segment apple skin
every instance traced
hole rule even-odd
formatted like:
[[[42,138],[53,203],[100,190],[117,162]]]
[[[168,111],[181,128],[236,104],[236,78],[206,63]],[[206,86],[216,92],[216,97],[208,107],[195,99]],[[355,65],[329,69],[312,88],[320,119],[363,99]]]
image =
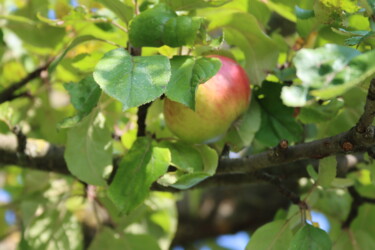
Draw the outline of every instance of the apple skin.
[[[251,91],[250,86],[250,82],[244,69],[232,59],[223,56],[213,55],[211,57],[217,58],[221,61],[222,65],[218,73],[206,82],[197,86],[196,95],[195,111],[182,104],[166,98],[164,102],[164,115],[167,126],[174,134],[184,141],[190,143],[209,143],[218,140],[224,135],[231,125],[249,106]]]

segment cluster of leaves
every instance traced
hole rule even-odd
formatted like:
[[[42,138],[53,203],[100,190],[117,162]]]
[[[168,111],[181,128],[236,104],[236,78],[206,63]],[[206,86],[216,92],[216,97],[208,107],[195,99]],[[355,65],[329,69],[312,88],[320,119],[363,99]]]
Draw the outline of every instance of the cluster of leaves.
[[[190,188],[207,178],[215,174],[221,152],[225,144],[238,152],[245,148],[254,153],[274,146],[284,138],[292,144],[333,135],[353,127],[363,109],[368,81],[375,74],[374,31],[374,1],[330,0],[310,1],[206,0],[156,0],[140,1],[118,0],[80,1],[80,5],[72,7],[67,0],[49,1],[37,0],[27,2],[5,1],[0,32],[0,54],[1,58],[0,92],[27,75],[28,71],[49,60],[48,77],[28,83],[26,88],[31,99],[20,98],[0,105],[0,133],[9,133],[14,125],[21,125],[29,136],[65,146],[65,159],[69,170],[78,180],[96,187],[96,196],[86,199],[88,189],[75,179],[11,168],[7,171],[5,188],[20,202],[19,212],[23,227],[21,246],[36,249],[81,249],[83,236],[78,223],[83,221],[95,226],[104,220],[98,210],[105,209],[113,226],[101,228],[89,248],[98,250],[110,245],[112,249],[123,249],[124,244],[130,249],[168,249],[176,229],[175,196],[165,193],[149,192],[153,183],[182,190]],[[363,165],[358,172],[344,179],[336,178],[335,159],[330,158],[320,164],[319,171],[308,167],[309,178],[302,187],[306,204],[328,216],[331,226],[330,235],[315,226],[305,224],[305,219],[311,220],[309,210],[303,211],[303,221],[296,205],[284,213],[279,213],[273,222],[265,225],[255,232],[247,249],[291,249],[322,248],[351,249],[348,238],[365,248],[372,249],[375,243],[371,236],[375,229],[365,217],[374,207],[365,205],[348,231],[342,233],[340,226],[350,211],[350,197],[345,188],[353,185],[364,195],[372,197],[375,192],[373,169]],[[196,88],[215,74],[221,68],[218,59],[203,57],[208,54],[221,54],[235,59],[244,67],[254,88],[250,107],[228,132],[225,138],[211,145],[189,145],[176,139],[164,124],[162,95],[194,109]],[[137,107],[152,101],[146,117],[146,136],[137,138]],[[272,22],[281,24],[274,29]],[[284,23],[293,30],[282,28]],[[142,53],[133,53],[141,47]]]

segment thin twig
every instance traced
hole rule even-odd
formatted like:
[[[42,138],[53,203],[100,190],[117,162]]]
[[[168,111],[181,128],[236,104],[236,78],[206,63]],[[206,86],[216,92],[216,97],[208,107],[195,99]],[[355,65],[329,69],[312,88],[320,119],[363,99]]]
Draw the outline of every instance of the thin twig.
[[[138,108],[137,114],[138,118],[137,123],[138,126],[137,137],[145,136],[146,134],[146,123],[145,125],[147,114],[148,108],[150,107],[151,103],[147,103],[145,104],[144,104],[139,107]]]
[[[355,188],[355,187],[352,186],[348,188],[348,191],[352,198],[351,208],[350,209],[349,214],[346,219],[342,224],[342,228],[344,229],[349,228],[354,219],[358,216],[360,206],[364,204],[365,203],[375,204],[375,199],[361,196]]]
[[[375,115],[375,78],[373,79],[372,79],[370,84],[367,97],[366,102],[364,109],[364,112],[360,118],[360,119],[356,126],[356,129],[358,133],[365,133],[367,130],[371,125],[374,119]]]
[[[39,77],[40,77],[41,72],[47,69],[50,64],[52,60],[49,60],[47,63],[31,72],[24,78],[18,82],[12,84],[7,88],[0,92],[0,104],[5,103],[3,102],[9,101],[21,96],[14,93],[24,86],[29,82]]]

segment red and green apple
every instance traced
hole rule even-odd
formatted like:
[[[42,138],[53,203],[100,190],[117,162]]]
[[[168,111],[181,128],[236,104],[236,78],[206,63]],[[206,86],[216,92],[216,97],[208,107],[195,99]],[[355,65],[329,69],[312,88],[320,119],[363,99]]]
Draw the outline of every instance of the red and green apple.
[[[208,143],[213,142],[221,138],[227,131],[231,125],[249,106],[251,92],[249,80],[245,71],[238,63],[231,59],[223,56],[213,55],[209,57],[218,58],[222,64],[220,70],[210,79],[206,82],[198,85],[195,98],[195,111],[182,104],[166,98],[164,104],[164,115],[167,126],[174,134],[184,141],[191,143]]]

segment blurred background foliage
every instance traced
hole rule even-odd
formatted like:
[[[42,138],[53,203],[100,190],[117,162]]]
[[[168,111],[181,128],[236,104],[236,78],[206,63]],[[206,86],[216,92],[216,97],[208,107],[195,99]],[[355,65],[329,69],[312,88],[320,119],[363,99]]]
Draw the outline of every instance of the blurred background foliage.
[[[162,113],[163,99],[155,97],[146,117],[147,133],[157,140],[142,144],[137,138],[137,104],[124,111],[122,100],[113,98],[111,90],[102,94],[91,76],[104,54],[116,48],[128,46],[130,24],[133,17],[162,3],[179,16],[200,17],[200,28],[193,40],[181,45],[171,38],[173,31],[160,45],[143,45],[142,56],[160,55],[169,58],[179,54],[199,56],[213,53],[222,54],[235,59],[246,69],[253,86],[252,107],[230,130],[225,138],[210,146],[220,152],[226,143],[232,150],[229,156],[240,157],[263,151],[278,144],[283,139],[295,144],[334,135],[348,130],[356,124],[363,110],[369,81],[375,72],[374,33],[375,2],[371,0],[322,0],[318,1],[274,0],[213,0],[146,0],[140,1],[122,0],[0,0],[0,92],[21,80],[38,67],[48,65],[39,78],[34,79],[14,93],[22,97],[0,104],[0,134],[10,134],[14,126],[19,126],[27,137],[46,141],[60,146],[77,144],[80,136],[85,137],[92,123],[102,132],[97,136],[108,139],[100,143],[112,143],[112,147],[102,155],[97,154],[96,159],[110,166],[112,157],[128,156],[127,161],[136,162],[137,156],[130,153],[148,144],[155,152],[173,146],[154,143],[173,136],[165,125]],[[21,249],[169,249],[184,215],[203,221],[217,212],[216,216],[244,218],[247,211],[263,211],[267,216],[257,224],[230,227],[226,221],[214,225],[217,231],[209,235],[194,236],[191,241],[174,241],[176,249],[237,249],[234,243],[229,247],[215,236],[240,230],[248,230],[255,240],[248,245],[248,249],[263,249],[262,231],[252,234],[256,228],[273,219],[272,225],[265,225],[277,233],[285,225],[290,229],[282,238],[281,248],[289,246],[293,233],[299,229],[301,215],[296,206],[289,206],[285,199],[273,205],[269,203],[276,189],[263,193],[261,186],[249,190],[254,193],[230,199],[233,192],[242,193],[241,189],[219,189],[219,194],[227,192],[228,203],[205,190],[195,190],[177,194],[144,191],[146,200],[129,205],[138,207],[124,216],[108,195],[106,187],[88,185],[75,178],[6,165],[0,169],[0,249],[15,249],[16,244]],[[307,220],[328,232],[331,241],[317,233],[317,238],[332,245],[334,249],[375,249],[374,205],[362,205],[349,230],[341,231],[341,225],[348,216],[353,199],[346,188],[355,187],[359,194],[375,199],[373,159],[366,154],[363,160],[347,175],[322,181],[322,174],[311,168],[303,178],[285,177],[312,209],[305,211]],[[192,162],[203,168],[191,173],[181,167],[185,180],[179,187],[187,188],[196,178],[200,181],[213,173],[216,167],[200,158]],[[185,156],[196,157],[197,152],[211,152],[209,148],[191,149],[177,144]],[[141,44],[150,42],[142,40],[145,32],[154,35],[153,30],[142,30],[134,33],[133,40]],[[244,203],[260,210],[241,210],[243,214],[233,215],[236,206]],[[104,126],[96,114],[100,112],[106,121]],[[67,159],[78,163],[78,155]],[[87,175],[93,183],[98,177]],[[92,118],[86,127],[81,127],[84,122]],[[164,176],[165,183],[170,183],[168,176]],[[75,173],[81,180],[87,177]],[[216,209],[204,207],[216,204]],[[217,160],[215,155],[206,159]]]

